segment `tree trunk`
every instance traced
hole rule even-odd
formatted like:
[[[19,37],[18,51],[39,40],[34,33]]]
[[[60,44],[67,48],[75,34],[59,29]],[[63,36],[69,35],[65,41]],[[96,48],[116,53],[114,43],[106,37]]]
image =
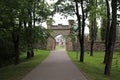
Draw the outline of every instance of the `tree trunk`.
[[[90,56],[93,56],[93,50],[94,40],[92,38],[90,48]]]
[[[90,56],[93,56],[93,50],[94,42],[96,38],[97,34],[97,25],[96,20],[96,16],[95,14],[94,19],[92,22],[92,29],[91,34],[92,32],[91,41],[91,45]]]
[[[78,22],[78,28],[79,30],[78,35],[80,46],[80,62],[84,62],[84,36],[85,22],[85,16],[83,4],[83,1],[81,1],[81,5],[82,13],[82,27],[81,24],[81,15],[79,13],[79,9],[77,0],[75,0],[76,6],[76,14]]]
[[[93,51],[94,39],[95,36],[94,35],[95,31],[94,33],[94,22],[92,18],[90,28],[90,56],[93,56]],[[90,14],[93,16],[93,13]]]
[[[107,58],[108,54],[107,55],[108,51],[108,42],[110,29],[110,8],[108,0],[106,0],[107,12],[107,25],[106,30],[106,34],[105,38],[106,36],[105,41],[105,54],[103,63],[106,63],[107,62]]]
[[[108,51],[107,53],[108,48],[106,48],[105,53],[104,59],[103,63],[105,64],[107,62],[108,54],[107,55]]]
[[[109,35],[110,33],[108,43],[108,51],[107,49],[108,54],[107,52],[108,55],[106,63],[105,68],[104,74],[108,76],[112,73],[111,72],[112,61],[114,48],[116,37],[116,31],[117,17],[117,0],[112,0],[111,4],[112,8],[112,18],[110,30]]]
[[[84,62],[84,36],[85,24],[85,16],[83,4],[83,1],[81,1],[81,5],[82,13],[82,29],[81,40],[80,38],[81,42],[81,51],[80,62]]]
[[[32,48],[31,53],[31,57],[34,57],[34,50]]]
[[[27,48],[28,46],[27,53],[27,59],[32,58],[30,57],[34,57],[33,44],[32,45],[33,41],[32,35],[33,37],[32,32],[32,14],[29,8],[28,10],[29,20],[28,24],[28,28],[29,32],[28,30],[29,35],[27,41],[28,39],[27,44],[28,45]],[[35,23],[34,24],[35,26]]]
[[[78,30],[79,28],[78,37],[81,49],[80,47],[80,60],[81,62],[83,59],[83,54],[82,56],[81,52],[83,52],[83,50],[81,46],[82,42],[81,41],[81,17],[79,13],[78,4],[77,0],[76,2],[75,0],[76,6],[76,14],[78,22]]]
[[[108,57],[107,60],[105,67],[105,69],[104,74],[108,76],[110,75],[112,63],[113,53],[113,49],[110,49],[115,46],[113,45],[109,45],[112,46],[107,49],[111,50],[107,52],[110,53],[106,56]]]
[[[93,50],[94,42],[96,38],[97,34],[97,27],[96,18],[96,14],[93,12],[96,10],[97,6],[97,0],[91,0],[90,4],[91,2],[91,7],[95,7],[95,9],[93,11],[91,8],[91,12],[90,15],[92,16],[90,22],[91,23],[90,28],[90,36],[91,42],[90,45],[91,43],[90,48],[90,56],[93,56]]]
[[[33,25],[35,28],[35,21],[36,23],[35,16],[35,11],[36,3],[34,1],[34,5],[33,18]],[[31,56],[32,57],[34,57],[34,53],[33,46],[32,44]]]
[[[19,64],[20,61],[19,56],[19,36],[17,34],[17,39],[14,43],[15,55],[15,64]]]
[[[29,39],[27,39],[27,54],[26,58],[28,59],[31,58],[31,53],[29,49],[30,45],[29,47]],[[25,29],[26,38],[29,36],[27,35],[29,31],[28,32],[27,23],[28,22],[24,21],[24,25]]]
[[[19,56],[19,35],[16,31],[15,29],[12,34],[12,37],[14,46],[15,58],[14,64],[19,64],[20,61]]]
[[[31,52],[29,51],[27,51],[27,57],[25,58],[30,59],[31,58],[31,54],[30,56]]]
[[[14,62],[15,66],[17,63],[18,65],[20,60],[19,57],[19,31],[18,33],[17,29],[15,29],[14,19],[13,18],[11,14],[11,22],[10,20],[11,27],[13,27],[12,37],[14,46]],[[22,23],[19,23],[19,27],[20,25]],[[11,10],[11,12],[12,12],[12,11]]]
[[[84,43],[82,39],[81,41],[81,45],[80,43],[81,49],[80,47],[81,51],[80,58],[80,62],[84,62],[84,44],[82,43]]]

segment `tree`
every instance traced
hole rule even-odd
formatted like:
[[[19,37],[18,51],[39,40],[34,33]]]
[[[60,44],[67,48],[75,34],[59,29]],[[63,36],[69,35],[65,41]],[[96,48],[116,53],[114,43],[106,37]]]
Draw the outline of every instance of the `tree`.
[[[107,31],[108,34],[105,36],[109,36],[105,39],[107,39],[106,46],[107,59],[106,60],[105,70],[104,74],[109,76],[110,74],[112,62],[114,48],[116,37],[116,31],[117,17],[117,0],[112,0],[111,3],[112,11],[112,15],[111,24],[110,25],[108,24],[110,26],[107,26],[108,33]],[[108,16],[108,20],[110,21],[109,16],[110,18],[109,11],[109,7],[108,3],[109,5],[108,0],[106,0],[108,13],[107,16]]]
[[[106,38],[105,34],[106,32],[107,20],[105,18],[102,18],[101,23],[101,40],[104,41],[105,41],[105,36]]]
[[[34,56],[34,45],[33,47],[35,39],[34,37],[34,33],[36,29],[33,29],[37,26],[35,26],[36,22],[42,23],[43,22],[48,18],[50,17],[48,16],[52,14],[51,13],[49,6],[48,8],[49,5],[43,0],[43,1],[36,0],[34,1],[30,0],[28,0],[23,3],[21,4],[24,5],[22,9],[23,13],[21,14],[24,15],[23,18],[24,25],[25,31],[25,37],[26,35],[25,40],[27,44],[27,57],[28,59]],[[41,27],[39,26],[38,26],[36,27]],[[28,23],[28,27],[27,25]]]
[[[77,17],[79,30],[78,35],[79,40],[80,44],[80,62],[84,62],[84,37],[85,25],[85,21],[87,17],[88,10],[86,9],[88,9],[87,6],[88,5],[87,2],[88,4],[87,0],[81,0],[80,3],[81,7],[82,17],[79,13],[78,2],[80,1],[75,0],[76,6],[76,15]],[[82,21],[81,22],[81,20],[82,20]]]
[[[3,38],[4,41],[8,41],[5,39],[9,38],[8,44],[4,43],[6,46],[5,45],[6,50],[8,50],[8,52],[2,51],[4,52],[0,54],[2,54],[6,53],[8,56],[10,54],[7,54],[10,51],[10,52],[13,57],[9,57],[12,59],[14,59],[14,63],[17,64],[18,64],[20,60],[19,56],[21,51],[21,47],[20,49],[21,45],[22,47],[26,45],[30,45],[31,47],[31,52],[30,56],[34,56],[33,52],[34,46],[33,47],[34,43],[34,39],[35,40],[34,36],[35,32],[34,30],[37,30],[33,28],[35,28],[35,25],[37,21],[41,23],[47,19],[51,14],[50,8],[48,8],[49,5],[43,0],[44,1],[37,0],[31,1],[33,0],[14,0],[10,1],[2,0],[0,2],[0,32],[1,33],[6,37],[8,38]],[[15,50],[14,51],[14,54],[13,52],[8,49]],[[7,49],[7,46],[13,46],[11,47]],[[0,42],[1,40],[0,44],[2,42],[2,38],[1,39]],[[5,35],[7,33],[10,35]],[[23,43],[26,41],[26,44]],[[2,37],[3,36],[1,34],[0,38],[1,36]],[[29,35],[27,36],[24,35]],[[20,39],[25,39],[23,40]],[[1,46],[0,48],[2,49]],[[46,3],[43,3],[44,2]],[[32,24],[33,23],[35,24]]]
[[[0,10],[0,44],[1,42],[0,51],[1,51],[0,54],[0,65],[1,63],[0,68],[2,65],[6,65],[6,62],[12,63],[11,59],[12,61],[13,59],[11,58],[14,58],[9,56],[14,55],[14,52],[14,51],[9,50],[10,48],[13,49],[13,48],[12,44],[13,45],[12,43],[11,45],[12,41],[11,35],[8,35],[12,33],[9,31],[8,33],[8,31],[10,27],[10,23],[9,19],[10,21],[9,14],[6,13],[9,13],[9,10],[8,10],[4,1],[1,1],[0,6],[1,7]],[[13,54],[9,54],[9,52],[12,53],[13,53]],[[10,57],[7,57],[8,56]]]
[[[102,11],[104,12],[100,12],[101,18],[101,40],[104,41],[105,41],[106,35],[105,37],[106,33],[107,21],[107,8],[104,0],[102,0],[101,3],[101,11]]]
[[[10,27],[6,29],[10,30],[11,28],[11,33],[13,41],[14,47],[14,60],[15,58],[14,63],[17,64],[19,63],[19,35],[18,31],[20,30],[17,30],[21,27],[17,25],[16,21],[15,21],[18,15],[17,12],[18,12],[17,8],[18,9],[16,6],[18,5],[18,2],[15,0],[11,1],[7,1],[9,2],[4,1],[3,4],[5,8],[3,9],[9,13],[7,14],[9,17],[8,21],[10,22],[8,22]],[[12,4],[10,5],[7,4]],[[19,24],[20,26],[20,23]]]
[[[97,34],[97,24],[96,17],[97,19],[96,15],[97,17],[96,13],[97,15],[97,0],[90,0],[89,3],[90,8],[89,15],[90,13],[89,18],[89,23],[90,27],[89,25],[90,38],[90,56],[93,56],[93,48],[94,42],[96,38]]]

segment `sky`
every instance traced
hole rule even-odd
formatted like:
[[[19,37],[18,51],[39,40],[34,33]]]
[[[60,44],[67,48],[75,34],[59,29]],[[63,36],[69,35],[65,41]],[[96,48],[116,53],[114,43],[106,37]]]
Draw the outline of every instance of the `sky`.
[[[76,20],[76,19],[75,15],[74,17],[69,16],[66,18],[65,18],[59,14],[58,13],[53,16],[53,20],[56,21],[52,24],[54,25],[63,24],[64,25],[68,25],[68,20]],[[89,31],[88,27],[85,27],[85,33],[88,34],[89,32]],[[42,25],[46,27],[47,28],[46,22],[45,21]]]
[[[76,16],[70,17],[72,16],[68,16],[66,19],[64,16],[62,16],[58,13],[53,16],[53,20],[56,22],[52,24],[55,25],[59,24],[68,25],[68,20],[76,20],[77,19]],[[54,3],[52,2],[54,1],[58,1],[56,0],[45,0],[50,4]],[[85,33],[88,34],[89,32],[89,30],[87,26],[85,29]],[[45,21],[42,25],[46,28],[47,28],[46,22]]]
[[[53,20],[56,22],[52,24],[55,25],[59,24],[68,25],[68,20],[71,19],[76,20],[76,16],[73,17],[69,16],[68,15],[67,19],[62,16],[61,15],[57,13],[57,15],[56,13],[53,17]],[[51,3],[58,1],[56,0],[46,0],[49,4],[53,4]],[[89,34],[87,33],[89,33],[89,28],[87,27],[85,27],[85,33]],[[41,24],[47,28],[47,26],[45,22],[43,22],[45,23]],[[98,24],[100,27],[101,22],[100,24],[100,20],[98,20]],[[120,14],[120,11],[118,11],[116,12]],[[88,21],[85,22],[88,23]],[[82,10],[78,10],[80,11]],[[82,12],[80,12],[80,13],[81,13]]]

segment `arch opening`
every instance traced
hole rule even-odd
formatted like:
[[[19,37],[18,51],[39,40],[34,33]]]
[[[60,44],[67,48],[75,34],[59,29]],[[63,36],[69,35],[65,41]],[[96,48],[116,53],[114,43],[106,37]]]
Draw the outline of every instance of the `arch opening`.
[[[55,50],[66,50],[66,40],[64,36],[62,35],[57,35],[55,38]]]

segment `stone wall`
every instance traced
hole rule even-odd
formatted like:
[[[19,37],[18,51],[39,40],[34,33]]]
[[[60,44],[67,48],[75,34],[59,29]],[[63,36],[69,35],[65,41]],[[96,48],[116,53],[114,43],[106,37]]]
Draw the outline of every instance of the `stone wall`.
[[[94,44],[93,50],[94,49],[96,51],[104,51],[105,50],[105,46],[104,42],[100,41],[96,41]],[[114,51],[115,50],[116,51],[120,51],[120,42],[116,42],[115,45]],[[90,50],[90,42],[86,42],[85,45],[85,50]]]

